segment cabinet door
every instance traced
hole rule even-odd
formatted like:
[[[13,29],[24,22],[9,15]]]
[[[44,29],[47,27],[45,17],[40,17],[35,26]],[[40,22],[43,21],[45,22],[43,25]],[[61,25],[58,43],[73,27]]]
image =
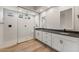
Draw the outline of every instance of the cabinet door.
[[[52,34],[51,33],[47,33],[47,46],[48,44],[51,48],[52,44],[52,41],[51,43],[52,40],[51,41],[52,38]]]
[[[43,32],[43,38],[42,42],[45,42],[43,43],[47,44],[47,32]]]
[[[42,31],[36,30],[35,34],[36,38],[37,39],[41,41],[43,41],[43,35]]]
[[[43,41],[43,32],[41,31],[39,31],[39,40],[42,41]]]
[[[39,31],[37,29],[35,32],[35,38],[39,40]]]
[[[61,35],[53,34],[52,35],[52,48],[53,48],[59,51],[66,52],[74,52],[79,51],[79,45],[78,47],[79,43],[78,44],[79,41],[76,41],[76,38],[72,38],[72,40],[70,40],[70,37]]]
[[[63,39],[57,35],[56,34],[52,34],[52,48],[53,48],[59,51],[62,51],[63,45]]]
[[[65,52],[78,52],[79,51],[79,47],[78,44],[79,46],[78,42],[72,41],[68,39],[64,39],[64,41],[63,46],[64,44],[62,51]]]

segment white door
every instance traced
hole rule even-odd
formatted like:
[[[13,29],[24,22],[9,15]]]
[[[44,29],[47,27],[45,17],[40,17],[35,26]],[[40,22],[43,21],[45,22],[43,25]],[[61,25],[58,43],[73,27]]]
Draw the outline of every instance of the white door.
[[[4,18],[3,16],[4,22],[4,38],[3,43],[4,41],[4,46],[7,47],[13,45],[17,43],[17,12],[11,10],[5,9],[4,10],[4,15],[3,13]]]

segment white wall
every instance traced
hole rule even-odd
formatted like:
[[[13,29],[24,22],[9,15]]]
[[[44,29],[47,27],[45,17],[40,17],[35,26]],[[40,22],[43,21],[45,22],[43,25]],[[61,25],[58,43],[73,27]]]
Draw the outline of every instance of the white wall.
[[[60,26],[65,29],[72,29],[72,9],[70,9],[60,12]]]
[[[40,26],[41,28],[46,28],[47,27],[47,22],[46,22],[47,21],[46,17],[48,17],[46,16],[47,15],[47,11],[44,12],[40,14]],[[45,17],[45,18],[44,17]],[[44,18],[44,19],[43,18]]]
[[[59,11],[64,11],[68,9],[73,8],[73,6],[59,6]]]
[[[2,46],[3,40],[3,24],[0,24],[0,48]]]
[[[59,29],[60,27],[60,19],[59,8],[57,7],[53,7],[55,8],[50,8],[49,10],[45,11],[40,14],[40,27],[43,28],[55,29]],[[45,20],[42,20],[42,17],[45,17]]]
[[[75,31],[79,31],[79,17],[78,19],[79,11],[79,7],[77,5],[75,8]]]
[[[2,46],[3,40],[3,10],[1,6],[0,8],[0,48]]]
[[[34,15],[39,14],[32,11],[26,10],[16,6],[0,6],[0,48],[3,48],[3,45],[6,46],[8,45],[4,45],[4,40],[3,42],[4,37],[4,33],[3,35],[4,30],[3,25],[4,25],[3,16],[3,8],[5,8],[9,10],[18,11],[19,12],[26,13]],[[33,21],[35,21],[34,18]],[[30,30],[32,30],[31,28]],[[10,44],[11,44],[11,43],[10,42]]]
[[[0,23],[3,23],[3,10],[1,6],[0,9]]]
[[[78,21],[77,15],[79,14],[77,12],[78,12],[78,8],[76,8],[77,9],[77,12],[76,12],[76,10],[74,10],[74,7],[73,6],[59,6],[59,7],[54,7],[47,10],[45,11],[40,14],[40,26],[42,28],[45,25],[43,24],[43,20],[41,19],[43,16],[46,16],[46,25],[47,27],[46,28],[51,28],[51,29],[69,29],[69,30],[74,30],[76,28],[76,30],[79,29],[78,27],[79,27],[77,24],[78,22],[77,21]],[[72,10],[70,10],[71,8]],[[66,10],[68,10],[67,12]],[[74,11],[75,11],[75,14]],[[75,20],[76,20],[76,23]],[[64,15],[66,15],[64,16]],[[65,13],[65,14],[64,13]],[[64,14],[64,15],[63,14]],[[76,15],[76,16],[75,16]],[[62,16],[62,17],[61,16]],[[61,18],[60,18],[61,17]],[[76,19],[77,19],[77,20]],[[75,22],[75,23],[74,22]]]
[[[35,14],[35,27],[38,28],[40,24],[39,15],[38,13],[36,16]]]
[[[53,7],[55,8],[51,8],[51,9],[47,11],[47,28],[55,29],[59,28],[60,24],[60,16],[58,7]]]

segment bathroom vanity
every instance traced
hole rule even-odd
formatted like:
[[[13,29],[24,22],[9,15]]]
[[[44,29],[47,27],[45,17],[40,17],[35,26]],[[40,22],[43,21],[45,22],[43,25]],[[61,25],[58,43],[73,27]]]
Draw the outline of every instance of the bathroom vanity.
[[[50,29],[41,28],[37,28],[35,29],[35,33],[36,37],[35,35],[36,39],[37,39],[41,41],[43,43],[51,47],[52,48],[58,50],[56,51],[67,52],[78,52],[79,50],[79,32],[75,31],[68,31],[64,30],[66,31],[62,30]]]

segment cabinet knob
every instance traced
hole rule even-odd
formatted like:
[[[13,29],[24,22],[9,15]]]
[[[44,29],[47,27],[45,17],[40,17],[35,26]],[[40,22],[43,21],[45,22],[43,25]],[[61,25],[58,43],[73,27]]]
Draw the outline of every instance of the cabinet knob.
[[[26,27],[27,27],[27,25],[23,25]]]
[[[60,40],[60,43],[63,44],[63,42],[64,41]]]

